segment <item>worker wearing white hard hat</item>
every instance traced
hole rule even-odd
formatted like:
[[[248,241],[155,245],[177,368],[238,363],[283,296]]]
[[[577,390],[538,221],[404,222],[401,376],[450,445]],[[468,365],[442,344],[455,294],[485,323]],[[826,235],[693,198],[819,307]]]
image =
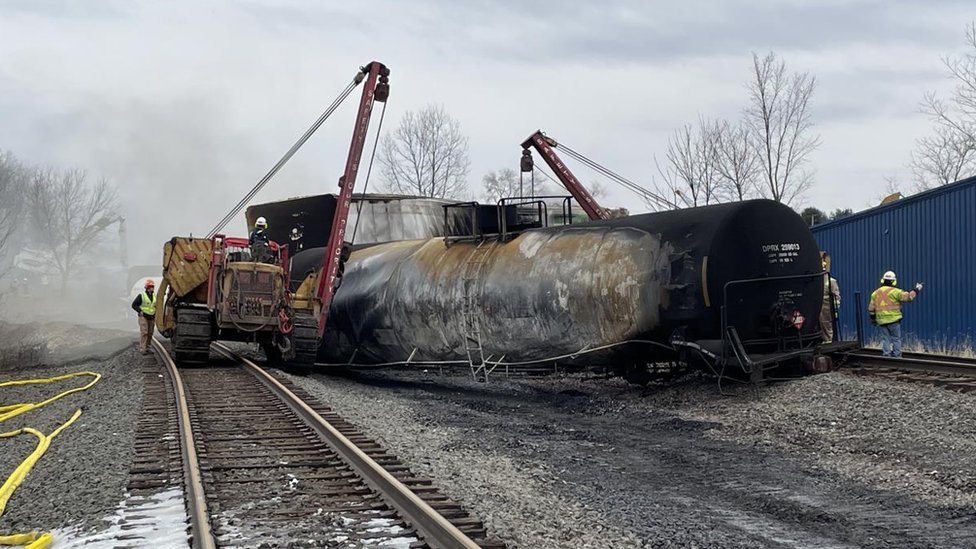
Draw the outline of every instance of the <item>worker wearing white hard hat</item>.
[[[266,219],[263,217],[258,217],[255,223],[254,228],[250,234],[249,239],[249,245],[253,246],[256,240],[260,240],[267,244],[270,241],[267,233],[268,225]]]
[[[902,353],[901,344],[901,328],[900,323],[903,318],[901,303],[914,300],[923,288],[923,283],[916,283],[912,290],[907,291],[897,288],[897,277],[893,271],[888,271],[883,274],[880,287],[871,294],[868,310],[871,322],[881,328],[882,350],[884,356],[901,357]]]
[[[249,246],[251,250],[252,259],[259,262],[270,262],[270,239],[267,231],[268,227],[267,220],[262,216],[255,221],[254,228],[250,234],[249,239]]]

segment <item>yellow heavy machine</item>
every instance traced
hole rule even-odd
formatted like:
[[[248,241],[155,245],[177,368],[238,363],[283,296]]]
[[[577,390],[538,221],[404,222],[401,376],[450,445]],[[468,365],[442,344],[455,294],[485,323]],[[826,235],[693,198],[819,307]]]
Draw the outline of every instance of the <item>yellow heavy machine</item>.
[[[162,335],[171,339],[177,364],[202,364],[208,361],[210,343],[217,340],[254,342],[260,344],[271,363],[306,372],[313,364],[325,325],[331,301],[338,284],[342,263],[348,254],[344,239],[347,218],[374,102],[385,102],[389,94],[388,69],[375,60],[361,69],[345,92],[345,97],[357,85],[365,80],[345,170],[339,181],[338,201],[321,267],[321,275],[315,293],[304,296],[297,304],[289,289],[289,262],[287,245],[274,242],[249,244],[248,238],[235,238],[216,233],[222,225],[203,238],[173,236],[164,246],[162,282],[156,292],[161,298],[156,317],[157,328]],[[245,199],[243,203],[257,192],[338,105],[339,99]]]
[[[313,315],[296,311],[291,307],[288,292],[287,248],[272,243],[259,254],[254,253],[247,239],[216,235],[210,239],[175,237],[164,245],[163,279],[158,292],[166,297],[156,317],[157,326],[163,335],[171,338],[175,359],[179,364],[207,363],[210,343],[214,340],[252,341],[260,344],[271,363],[302,369],[311,367],[317,350],[317,320]]]

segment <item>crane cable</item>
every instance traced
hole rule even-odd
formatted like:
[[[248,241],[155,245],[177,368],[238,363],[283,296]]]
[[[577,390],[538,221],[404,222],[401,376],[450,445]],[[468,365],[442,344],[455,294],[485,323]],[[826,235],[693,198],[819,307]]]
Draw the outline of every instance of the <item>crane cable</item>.
[[[560,143],[559,148],[564,151],[571,157],[583,163],[628,188],[647,199],[652,199],[659,206],[663,206],[670,209],[676,207],[672,202],[648,189],[639,185],[592,160],[580,153]]]
[[[669,209],[673,209],[677,206],[665,198],[650,190],[612,171],[560,142],[557,149],[564,152],[569,156],[584,164],[642,196],[646,199],[651,199],[660,207],[662,206]]]
[[[354,78],[332,103],[272,168],[223,218],[208,234],[206,238],[211,238],[220,232],[272,178],[292,157],[333,113],[364,78],[364,73],[360,70]]]
[[[382,107],[372,151],[364,183],[362,194],[365,195],[367,190],[370,177],[381,134],[387,103],[385,100]],[[350,239],[350,244],[354,243],[361,217],[361,213],[365,196],[363,196],[357,204],[357,215],[352,235]]]

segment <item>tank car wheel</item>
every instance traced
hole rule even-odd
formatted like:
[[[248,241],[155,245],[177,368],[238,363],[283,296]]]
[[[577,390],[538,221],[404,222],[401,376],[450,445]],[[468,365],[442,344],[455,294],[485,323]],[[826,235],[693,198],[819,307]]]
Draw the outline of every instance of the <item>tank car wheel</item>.
[[[627,382],[641,386],[645,386],[652,380],[653,376],[645,363],[632,363],[625,366],[622,376]]]

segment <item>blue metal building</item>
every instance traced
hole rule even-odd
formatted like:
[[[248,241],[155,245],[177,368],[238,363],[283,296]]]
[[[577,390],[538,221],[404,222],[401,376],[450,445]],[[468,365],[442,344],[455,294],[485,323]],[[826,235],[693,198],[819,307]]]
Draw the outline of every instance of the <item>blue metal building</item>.
[[[842,298],[840,321],[842,337],[853,340],[855,329],[855,292],[859,292],[866,339],[877,337],[867,319],[867,305],[871,292],[877,288],[883,273],[891,269],[897,274],[899,287],[908,289],[917,282],[925,282],[924,290],[916,301],[903,305],[903,331],[908,339],[917,338],[925,343],[951,346],[970,343],[976,328],[976,176],[955,183],[920,193],[887,205],[860,212],[852,216],[812,227],[812,231],[821,249],[831,255],[831,273],[839,282]]]

